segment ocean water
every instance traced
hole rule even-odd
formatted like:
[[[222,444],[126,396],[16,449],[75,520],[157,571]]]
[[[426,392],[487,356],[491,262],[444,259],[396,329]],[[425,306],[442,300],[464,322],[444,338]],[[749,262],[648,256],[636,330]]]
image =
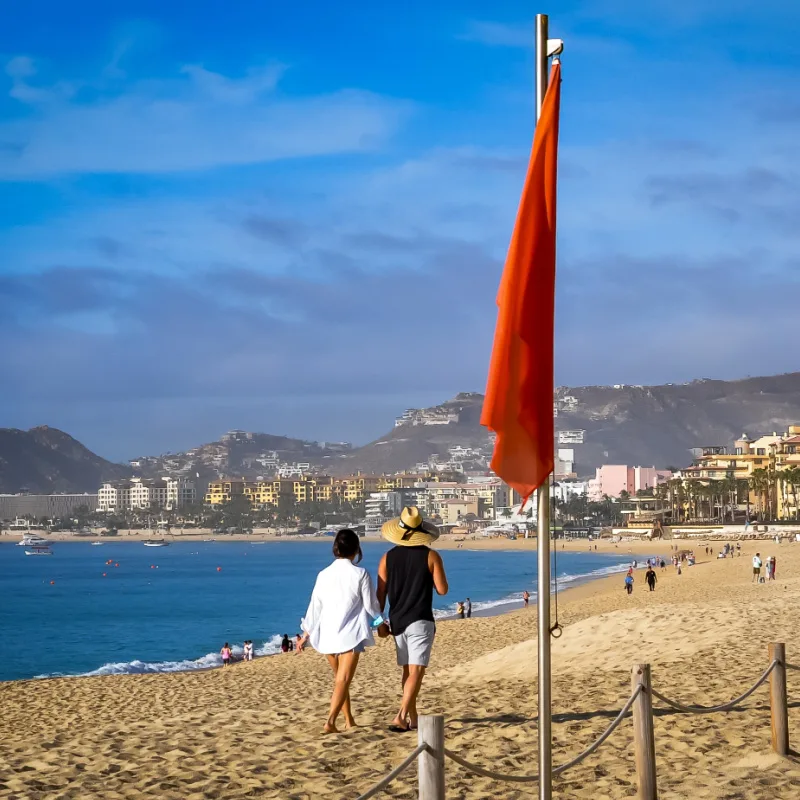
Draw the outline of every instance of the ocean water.
[[[200,669],[220,664],[219,650],[227,640],[238,654],[245,639],[253,639],[257,656],[277,653],[282,633],[297,634],[318,571],[331,563],[331,542],[176,542],[165,548],[147,548],[140,542],[105,542],[101,547],[85,542],[55,543],[53,557],[25,557],[23,548],[10,543],[0,544],[0,681],[50,676],[158,672]],[[455,601],[470,596],[474,614],[496,613],[521,603],[520,594],[525,588],[536,597],[536,552],[471,551],[466,548],[442,552],[450,585],[449,596],[435,599],[437,617],[454,613]],[[557,552],[557,570],[561,586],[627,569],[627,555]],[[373,575],[386,546],[379,543],[364,543],[364,565]]]

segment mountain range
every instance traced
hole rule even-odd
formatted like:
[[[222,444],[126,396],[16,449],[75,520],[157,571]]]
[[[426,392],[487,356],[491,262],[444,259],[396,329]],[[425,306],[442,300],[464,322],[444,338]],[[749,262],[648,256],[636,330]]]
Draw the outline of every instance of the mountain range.
[[[330,474],[385,473],[414,469],[417,464],[448,460],[452,447],[461,449],[456,457],[465,469],[483,469],[491,452],[490,434],[478,424],[484,396],[465,392],[436,407],[408,410],[383,437],[355,449],[344,443],[313,442],[261,433],[231,431],[219,440],[184,452],[136,458],[128,465],[115,464],[99,457],[64,432],[45,426],[28,430],[0,429],[0,492],[94,492],[103,480],[118,479],[135,474],[150,476],[172,474],[209,480],[221,476],[254,477],[271,474],[275,463],[308,463]],[[784,430],[789,424],[800,423],[800,372],[730,381],[703,379],[684,384],[559,387],[554,394],[555,428],[573,442],[555,445],[573,450],[576,474],[583,477],[592,475],[596,466],[607,463],[663,467],[687,465],[691,460],[690,447],[729,444],[746,431],[750,436]]]

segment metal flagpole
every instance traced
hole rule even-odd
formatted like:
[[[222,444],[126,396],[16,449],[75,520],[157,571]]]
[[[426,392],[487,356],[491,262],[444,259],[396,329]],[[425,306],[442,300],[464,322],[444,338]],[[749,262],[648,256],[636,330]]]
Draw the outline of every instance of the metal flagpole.
[[[537,505],[538,619],[538,742],[539,800],[551,800],[552,794],[551,670],[550,610],[550,587],[551,581],[550,558],[550,477],[537,489]],[[536,121],[540,118],[548,83],[548,67],[549,57],[561,52],[563,45],[561,40],[548,40],[548,15],[536,14],[535,47],[536,71],[535,83],[536,99]]]

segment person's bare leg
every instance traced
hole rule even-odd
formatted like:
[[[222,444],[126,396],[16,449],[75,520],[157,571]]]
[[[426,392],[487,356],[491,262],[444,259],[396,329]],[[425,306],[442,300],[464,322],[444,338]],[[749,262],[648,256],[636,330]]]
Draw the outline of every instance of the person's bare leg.
[[[334,689],[332,695],[329,716],[324,728],[325,733],[337,733],[336,718],[349,698],[349,688],[356,670],[359,654],[351,651],[334,657],[337,661],[335,676]],[[329,656],[329,664],[332,658]]]
[[[419,693],[426,668],[418,665],[403,666],[403,696],[400,709],[392,724],[401,727],[407,727],[416,728],[418,716],[416,702]]]
[[[403,703],[400,713],[403,718],[407,718],[412,729],[416,729],[418,723],[417,700],[425,673],[426,667],[418,665],[410,665],[409,670],[409,677],[405,684],[404,689]]]
[[[349,687],[348,689],[344,704],[342,708],[342,712],[345,718],[345,730],[358,726],[353,716],[352,711],[349,691]],[[339,655],[327,655],[328,661],[336,677],[339,666]]]
[[[407,720],[402,714],[403,703],[401,700],[401,707],[393,721],[389,724],[399,727],[407,727]],[[405,689],[409,676],[409,665],[402,665],[402,675],[401,686],[403,699],[405,695]]]

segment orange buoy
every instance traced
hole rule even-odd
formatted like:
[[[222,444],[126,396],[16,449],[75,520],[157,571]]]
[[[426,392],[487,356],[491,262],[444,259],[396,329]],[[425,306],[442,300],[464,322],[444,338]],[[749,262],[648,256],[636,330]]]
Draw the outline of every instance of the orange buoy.
[[[104,572],[103,574],[102,572],[102,576],[105,577],[107,576],[107,573]]]
[[[155,565],[151,565],[150,568],[153,569],[155,568]]]
[[[217,568],[218,573],[219,572],[223,571],[222,570],[222,569],[219,565]]]
[[[119,567],[119,563],[115,563],[115,567]]]
[[[50,585],[55,585],[55,581],[53,580],[51,580],[50,583]]]

